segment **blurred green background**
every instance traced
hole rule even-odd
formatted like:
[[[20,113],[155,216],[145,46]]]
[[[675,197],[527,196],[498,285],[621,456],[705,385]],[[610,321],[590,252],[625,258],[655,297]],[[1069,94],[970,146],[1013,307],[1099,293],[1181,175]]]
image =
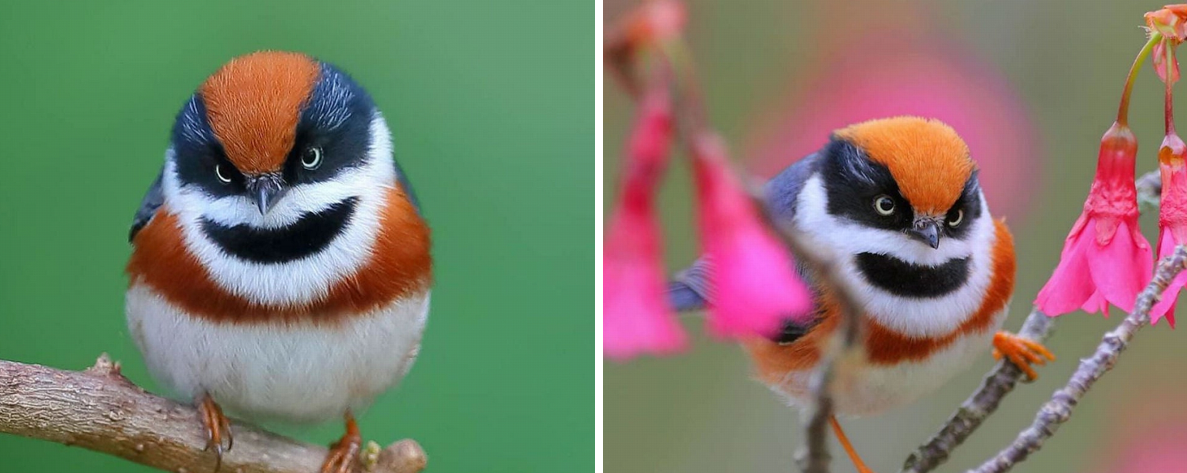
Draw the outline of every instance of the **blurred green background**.
[[[830,128],[887,113],[935,111],[965,136],[983,170],[983,183],[994,214],[1007,216],[1016,238],[1019,263],[1018,284],[1007,329],[1019,328],[1036,293],[1054,269],[1065,237],[1082,208],[1094,171],[1100,137],[1113,120],[1125,75],[1144,39],[1142,13],[1163,6],[1162,1],[883,1],[765,0],[738,2],[691,0],[686,30],[711,118],[730,143],[735,161],[764,177],[824,143]],[[688,315],[683,324],[695,337],[690,352],[674,358],[645,358],[622,364],[607,361],[605,372],[605,464],[607,472],[797,472],[793,453],[802,443],[799,414],[750,377],[750,366],[741,349],[702,337],[702,318]],[[1183,336],[1162,323],[1139,333],[1114,370],[1091,391],[1059,434],[1014,472],[1187,471],[1187,409],[1182,372],[1187,351]],[[1060,360],[1042,369],[1039,381],[1021,386],[940,471],[966,471],[998,451],[1032,420],[1037,409],[1120,319],[1116,308],[1111,319],[1075,312],[1060,319],[1049,345]],[[926,440],[976,387],[993,362],[987,350],[984,359],[935,394],[882,416],[842,421],[857,449],[876,472],[897,471],[909,452]],[[676,271],[695,259],[696,245],[692,191],[686,162],[676,157],[659,200],[665,229],[667,268]],[[1148,64],[1139,76],[1130,119],[1139,140],[1139,173],[1156,169],[1156,152],[1162,136],[1162,86]],[[605,209],[611,209],[623,145],[633,110],[626,96],[608,77],[605,83]],[[610,0],[605,12],[608,25],[638,2]],[[854,471],[835,440],[832,445],[834,472]],[[1132,458],[1151,458],[1159,452],[1177,456],[1157,468],[1135,464]],[[1157,215],[1141,218],[1151,241],[1157,232]]]
[[[593,222],[585,218],[593,188],[588,159],[593,143],[591,40],[594,36],[591,8],[586,2],[525,0],[494,2],[5,2],[0,17],[0,126],[4,163],[0,170],[0,358],[70,369],[86,368],[103,351],[122,361],[131,380],[155,390],[124,325],[124,265],[130,251],[126,238],[132,215],[161,164],[174,115],[203,79],[231,57],[261,49],[300,50],[342,67],[367,88],[389,120],[401,164],[411,177],[433,230],[436,279],[430,320],[419,360],[407,378],[359,418],[364,437],[384,444],[407,436],[418,440],[430,456],[429,471],[552,472],[588,470],[593,457],[592,294],[591,282]],[[45,442],[0,435],[0,471],[149,471],[124,460]],[[294,434],[308,441],[327,444],[341,435],[342,425],[334,424]]]

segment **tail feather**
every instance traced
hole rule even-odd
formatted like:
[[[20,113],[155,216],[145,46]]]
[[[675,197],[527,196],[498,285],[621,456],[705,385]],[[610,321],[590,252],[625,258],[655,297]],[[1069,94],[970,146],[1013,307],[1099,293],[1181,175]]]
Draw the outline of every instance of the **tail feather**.
[[[704,309],[708,302],[693,288],[681,281],[674,281],[669,283],[668,290],[668,296],[669,302],[674,309],[678,311],[691,311]]]

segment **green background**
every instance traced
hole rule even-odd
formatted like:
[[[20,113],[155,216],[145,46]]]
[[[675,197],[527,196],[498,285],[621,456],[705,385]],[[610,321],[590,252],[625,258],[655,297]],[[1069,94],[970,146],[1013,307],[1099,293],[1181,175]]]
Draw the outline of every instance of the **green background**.
[[[1163,1],[1065,0],[913,0],[893,3],[879,0],[757,0],[742,2],[688,0],[688,39],[712,122],[720,129],[741,167],[759,167],[747,144],[772,113],[791,113],[795,110],[771,110],[805,88],[820,66],[845,54],[828,46],[877,22],[901,35],[925,34],[938,46],[962,47],[1006,78],[1026,107],[1040,145],[1021,162],[1040,177],[1024,218],[1010,218],[1018,253],[1018,282],[1006,330],[1017,330],[1025,318],[1031,301],[1056,265],[1064,239],[1081,210],[1093,176],[1100,137],[1113,121],[1126,72],[1144,41],[1142,13],[1162,7]],[[607,361],[605,369],[604,425],[605,471],[617,473],[686,472],[798,472],[793,456],[803,441],[799,414],[752,377],[749,359],[736,345],[716,342],[703,332],[704,319],[692,315],[681,318],[693,339],[688,353],[668,358],[645,357],[624,364]],[[1181,454],[1176,467],[1158,469],[1125,461],[1125,454],[1153,457],[1161,447],[1182,451],[1187,439],[1185,305],[1180,295],[1178,329],[1172,331],[1165,322],[1141,331],[1116,365],[1081,402],[1069,422],[1044,447],[1012,471],[1097,473],[1183,471],[1187,462]],[[1032,421],[1037,408],[1068,380],[1080,357],[1089,357],[1105,332],[1119,324],[1122,311],[1114,308],[1110,319],[1078,312],[1060,317],[1050,344],[1059,361],[1040,369],[1040,380],[1019,386],[995,414],[937,472],[964,472],[995,454]],[[993,364],[987,349],[985,357],[936,392],[908,406],[873,417],[842,420],[848,435],[871,468],[882,473],[899,470],[908,453],[928,439],[974,389]],[[683,269],[696,256],[695,203],[687,165],[677,149],[659,201],[664,226],[667,269]],[[1139,142],[1138,173],[1156,169],[1156,151],[1163,135],[1162,86],[1147,61],[1137,81],[1129,120]],[[633,105],[609,77],[605,83],[605,208],[608,216],[618,183],[623,142],[631,124]],[[855,471],[839,445],[830,439],[834,473]],[[607,0],[606,20],[609,25],[637,1]],[[1181,80],[1177,86],[1179,129],[1182,135],[1187,93]],[[1155,242],[1157,213],[1141,217],[1143,232]],[[854,45],[864,51],[883,51],[886,40]]]
[[[433,231],[436,284],[422,353],[411,374],[359,418],[364,437],[385,444],[400,438],[417,438],[430,456],[429,471],[544,472],[588,470],[593,459],[592,292],[590,281],[593,224],[587,213],[593,189],[590,161],[593,138],[592,10],[586,2],[529,0],[490,2],[78,2],[5,2],[0,17],[0,226],[0,358],[70,369],[85,369],[103,351],[122,361],[131,380],[155,390],[126,331],[123,312],[124,266],[130,251],[126,238],[133,213],[162,162],[173,117],[203,79],[231,57],[262,48],[304,51],[347,70],[371,93],[390,123],[399,160],[416,187]],[[0,471],[148,471],[121,459],[46,442],[0,435]],[[342,427],[335,423],[293,434],[308,441],[327,443],[339,437]]]

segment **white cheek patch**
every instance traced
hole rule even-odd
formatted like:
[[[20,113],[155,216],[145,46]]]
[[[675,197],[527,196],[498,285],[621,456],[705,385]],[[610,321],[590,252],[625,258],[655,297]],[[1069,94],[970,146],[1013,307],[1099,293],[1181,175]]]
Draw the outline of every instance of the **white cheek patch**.
[[[980,197],[983,211],[981,217],[967,223],[973,225],[966,240],[942,239],[937,250],[900,232],[871,228],[827,213],[827,194],[820,176],[816,174],[807,181],[797,200],[795,222],[797,227],[811,236],[815,243],[830,248],[841,257],[841,271],[855,293],[862,301],[869,316],[888,328],[904,335],[918,337],[947,335],[956,329],[979,309],[992,276],[992,249],[995,242],[995,228],[983,197]],[[969,258],[969,273],[967,281],[957,290],[940,297],[928,298],[911,298],[894,295],[870,284],[856,267],[855,256],[860,253],[885,254],[916,265],[936,266],[955,258]]]
[[[359,166],[342,172],[327,182],[298,185],[291,189],[265,217],[248,198],[240,196],[214,198],[194,186],[180,186],[171,150],[167,158],[163,187],[166,206],[177,215],[187,247],[209,272],[215,283],[229,292],[256,303],[283,306],[301,305],[324,298],[335,283],[354,273],[370,260],[372,249],[380,230],[380,219],[389,192],[396,182],[389,131],[381,115],[377,113],[370,124],[371,142],[365,161]],[[201,231],[201,221],[205,219],[228,226],[241,225],[273,229],[293,224],[306,214],[321,211],[352,196],[358,199],[354,213],[339,235],[320,252],[293,261],[265,264],[243,260],[228,254]]]
[[[855,254],[863,252],[891,255],[903,261],[918,265],[936,266],[955,258],[970,257],[973,248],[978,248],[974,237],[966,241],[951,239],[941,239],[938,248],[933,248],[922,242],[914,239],[902,232],[873,228],[843,218],[835,217],[827,212],[827,194],[820,176],[816,174],[807,181],[797,200],[795,221],[798,227],[826,239],[828,244],[843,254]],[[972,233],[978,233],[981,229],[975,228]],[[870,211],[875,211],[871,202]],[[982,217],[981,221],[991,220]]]

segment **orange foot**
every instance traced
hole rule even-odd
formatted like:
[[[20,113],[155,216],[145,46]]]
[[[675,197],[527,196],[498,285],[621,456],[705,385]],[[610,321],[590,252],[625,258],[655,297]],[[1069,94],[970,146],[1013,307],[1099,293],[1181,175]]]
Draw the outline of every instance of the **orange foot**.
[[[221,461],[224,451],[229,451],[233,445],[233,440],[229,420],[223,413],[221,409],[208,394],[204,394],[198,403],[197,407],[200,419],[207,436],[207,444],[205,450],[214,450],[216,457],[216,473],[221,467]],[[223,436],[226,436],[226,448],[223,447]]]
[[[1038,375],[1031,365],[1033,362],[1043,366],[1048,360],[1055,361],[1055,356],[1040,343],[1004,331],[1000,331],[995,334],[993,341],[994,348],[993,355],[995,359],[1000,360],[1003,355],[1022,370],[1027,376],[1029,382],[1037,379]]]
[[[874,473],[864,462],[857,453],[855,449],[850,442],[840,425],[835,416],[830,416],[829,421],[832,428],[842,446],[853,463],[858,473]]]
[[[339,441],[330,446],[330,450],[321,468],[321,473],[350,473],[354,471],[357,464],[361,445],[361,435],[356,422],[352,415],[348,412],[345,417],[346,423],[346,431]]]

